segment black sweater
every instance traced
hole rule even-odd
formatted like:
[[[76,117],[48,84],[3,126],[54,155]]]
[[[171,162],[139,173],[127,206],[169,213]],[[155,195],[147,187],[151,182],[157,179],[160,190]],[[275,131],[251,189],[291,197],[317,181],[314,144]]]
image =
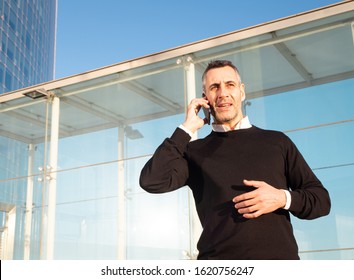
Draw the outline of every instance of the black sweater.
[[[328,214],[330,209],[330,199],[327,191],[316,177],[292,141],[284,134],[280,132],[264,130],[254,126],[248,129],[237,130],[224,133],[213,132],[203,139],[190,142],[190,136],[179,128],[159,146],[154,155],[146,164],[141,172],[140,181],[141,187],[150,193],[160,193],[172,191],[186,185],[192,189],[198,213],[203,229],[198,245],[199,254],[198,259],[298,259],[298,250],[290,220],[289,211],[297,217],[303,219],[312,219]],[[266,214],[254,219],[246,219],[237,212],[232,201],[233,197],[244,192],[252,190],[252,187],[243,185],[243,179],[264,181],[269,184],[280,189],[290,190],[292,202],[289,210],[279,209],[272,213]]]

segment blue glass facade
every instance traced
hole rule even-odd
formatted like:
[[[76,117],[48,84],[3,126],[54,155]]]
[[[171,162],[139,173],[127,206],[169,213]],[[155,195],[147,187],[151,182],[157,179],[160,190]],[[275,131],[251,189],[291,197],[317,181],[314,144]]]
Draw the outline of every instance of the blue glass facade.
[[[56,0],[37,1],[25,0],[0,0],[0,37],[1,41],[0,50],[0,94],[6,92],[51,80],[54,78],[55,48],[56,22],[57,4]]]

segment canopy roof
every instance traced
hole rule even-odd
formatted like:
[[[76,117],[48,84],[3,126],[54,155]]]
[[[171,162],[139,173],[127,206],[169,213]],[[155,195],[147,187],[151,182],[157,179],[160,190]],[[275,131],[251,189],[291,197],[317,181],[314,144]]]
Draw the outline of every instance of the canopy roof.
[[[48,108],[46,100],[53,94],[61,99],[60,126],[60,137],[64,137],[91,132],[123,125],[127,126],[143,121],[183,113],[185,108],[185,68],[191,63],[195,64],[196,91],[201,90],[200,78],[207,63],[214,59],[230,59],[239,67],[241,74],[245,79],[247,98],[251,99],[354,77],[354,2],[343,2],[337,4],[215,37],[158,53],[42,84],[0,95],[0,135],[28,143],[36,143],[43,142],[46,133]]]

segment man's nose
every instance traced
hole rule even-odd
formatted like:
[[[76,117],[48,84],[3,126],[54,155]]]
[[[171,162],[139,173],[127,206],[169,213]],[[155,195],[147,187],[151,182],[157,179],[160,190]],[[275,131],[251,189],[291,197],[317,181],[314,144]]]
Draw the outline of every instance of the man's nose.
[[[218,98],[223,98],[228,96],[229,95],[225,85],[220,85],[218,92]]]

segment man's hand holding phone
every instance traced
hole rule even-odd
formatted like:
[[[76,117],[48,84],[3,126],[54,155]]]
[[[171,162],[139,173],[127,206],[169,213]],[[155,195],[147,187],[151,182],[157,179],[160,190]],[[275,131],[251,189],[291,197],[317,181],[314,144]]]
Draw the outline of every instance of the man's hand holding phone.
[[[210,111],[210,108],[208,100],[204,97],[202,98],[196,98],[191,101],[187,108],[186,117],[183,126],[193,133],[194,133],[199,129],[206,123],[208,123],[207,116],[203,120],[198,114],[199,112],[202,107],[204,111],[204,107],[207,111]],[[209,117],[209,124],[210,122],[210,115]]]

